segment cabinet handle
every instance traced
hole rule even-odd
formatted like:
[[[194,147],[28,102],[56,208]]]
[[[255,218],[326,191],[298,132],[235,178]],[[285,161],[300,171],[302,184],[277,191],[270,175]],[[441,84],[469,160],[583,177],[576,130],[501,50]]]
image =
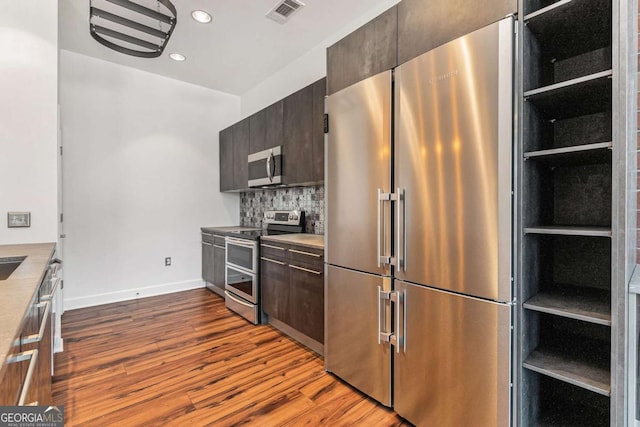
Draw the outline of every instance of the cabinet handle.
[[[301,267],[289,264],[289,267],[295,269],[311,273],[318,275],[320,275],[323,273],[314,270],[308,269]]]
[[[287,263],[270,259],[265,257],[261,257],[261,260],[273,263],[284,266]]]
[[[225,246],[215,245],[216,244],[212,245],[216,248],[217,248],[221,249],[226,250],[226,247]]]
[[[322,255],[318,254],[302,251],[297,250],[293,249],[289,249],[289,251],[295,253],[310,256],[318,258],[322,257],[320,256]]]
[[[43,318],[41,322],[38,334],[30,335],[21,340],[22,344],[28,344],[41,342],[44,336],[45,331],[51,308],[51,302],[50,300],[43,303],[36,305],[40,308],[44,306],[46,307],[44,313]]]
[[[25,379],[24,384],[21,391],[18,402],[18,406],[24,406],[25,404],[37,365],[38,357],[38,350],[36,349],[31,350],[12,355],[8,357],[6,363],[11,364],[21,362],[29,360],[29,365]]]
[[[279,250],[284,251],[285,249],[281,247],[269,245],[267,244],[262,244],[262,247],[271,248],[271,249],[275,249]]]
[[[212,237],[215,235],[208,233],[206,233],[202,232],[201,235],[204,236],[208,236]]]
[[[213,244],[206,242],[203,241],[202,244],[205,245],[210,246],[214,246]]]
[[[55,280],[55,284],[54,284],[50,293],[50,294],[43,295],[41,298],[41,301],[51,301],[59,286],[62,280],[60,277],[50,279],[53,281]]]

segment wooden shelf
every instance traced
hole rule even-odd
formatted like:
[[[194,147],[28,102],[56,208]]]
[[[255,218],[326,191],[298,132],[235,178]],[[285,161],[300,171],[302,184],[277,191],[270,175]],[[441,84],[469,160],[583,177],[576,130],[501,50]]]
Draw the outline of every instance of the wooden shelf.
[[[541,49],[548,57],[559,60],[578,55],[585,52],[611,45],[612,13],[610,0],[561,0],[546,7],[525,15],[524,20],[526,26],[535,36],[541,45]]]
[[[548,119],[561,119],[586,115],[609,110],[611,109],[611,97],[612,85],[611,81],[612,69],[600,72],[524,92],[525,100],[532,103]]]
[[[538,226],[534,227],[524,227],[524,234],[536,234],[557,235],[574,236],[597,237],[612,237],[611,228],[605,227],[584,227],[562,226]]]
[[[600,143],[595,143],[536,151],[532,151],[524,153],[524,160],[534,160],[556,166],[578,165],[604,163],[611,161],[611,156],[612,142],[602,142]]]
[[[524,308],[532,310],[569,318],[602,325],[607,326],[611,326],[610,294],[605,290],[586,287],[555,285],[540,292],[524,303]]]
[[[537,349],[532,352],[523,363],[524,368],[531,370],[605,396],[610,396],[611,391],[610,386],[610,374],[609,370],[583,360],[571,359],[561,352],[557,352],[543,349]]]

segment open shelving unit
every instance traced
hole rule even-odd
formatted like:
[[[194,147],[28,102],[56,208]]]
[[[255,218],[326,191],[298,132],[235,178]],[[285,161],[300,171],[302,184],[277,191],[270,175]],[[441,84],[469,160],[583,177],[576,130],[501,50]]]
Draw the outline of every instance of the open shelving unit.
[[[522,223],[520,307],[521,336],[520,355],[521,424],[527,426],[562,425],[590,426],[609,425],[611,408],[612,242],[612,146],[612,0],[523,0],[522,46],[523,50],[521,180]]]

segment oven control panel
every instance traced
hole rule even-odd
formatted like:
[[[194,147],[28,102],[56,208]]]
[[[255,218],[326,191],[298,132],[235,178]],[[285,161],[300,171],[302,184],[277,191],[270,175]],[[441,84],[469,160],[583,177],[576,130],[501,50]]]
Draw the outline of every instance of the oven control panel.
[[[291,211],[265,211],[263,217],[263,222],[266,224],[276,224],[291,225],[300,226],[304,218],[304,212],[297,210],[293,210]]]

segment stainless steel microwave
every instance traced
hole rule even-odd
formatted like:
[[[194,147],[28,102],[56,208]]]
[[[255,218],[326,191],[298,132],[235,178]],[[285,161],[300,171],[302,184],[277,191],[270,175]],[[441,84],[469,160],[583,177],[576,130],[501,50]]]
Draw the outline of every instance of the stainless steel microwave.
[[[248,170],[249,174],[248,187],[257,187],[282,184],[282,146],[277,146],[272,148],[248,155]]]

